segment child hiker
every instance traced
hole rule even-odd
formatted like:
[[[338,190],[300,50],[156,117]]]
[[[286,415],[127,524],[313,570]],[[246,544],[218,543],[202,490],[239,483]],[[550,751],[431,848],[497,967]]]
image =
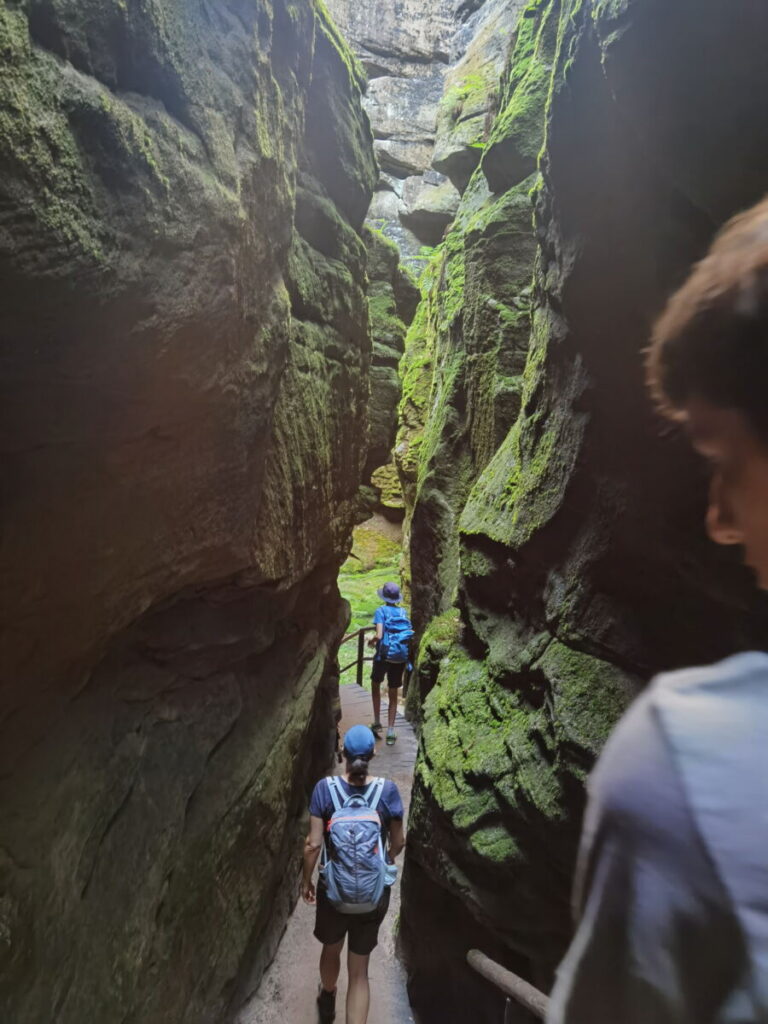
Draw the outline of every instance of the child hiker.
[[[376,593],[385,602],[375,612],[373,619],[377,634],[369,641],[369,646],[376,647],[377,652],[374,658],[371,677],[374,720],[371,726],[372,731],[378,736],[382,728],[380,717],[381,696],[380,687],[386,677],[388,686],[388,725],[386,739],[387,746],[396,742],[395,719],[397,710],[398,690],[402,685],[406,667],[410,668],[411,645],[414,632],[406,611],[399,604],[402,595],[399,586],[393,582],[388,582]]]

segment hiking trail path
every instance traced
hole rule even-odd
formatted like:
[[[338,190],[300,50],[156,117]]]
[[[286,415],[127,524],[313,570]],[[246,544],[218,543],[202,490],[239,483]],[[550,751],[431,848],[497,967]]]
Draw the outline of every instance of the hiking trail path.
[[[259,989],[241,1012],[237,1024],[317,1024],[316,1000],[319,980],[318,966],[321,947],[313,935],[315,909],[299,900],[289,920],[276,956],[263,978]],[[390,907],[379,933],[379,943],[371,956],[369,969],[371,1000],[368,1024],[413,1024],[414,1018],[407,1000],[404,971],[395,954],[395,933],[400,907],[400,877],[392,890]],[[401,793],[406,813],[406,831],[413,772],[417,749],[417,739],[408,721],[398,712],[396,722],[397,744],[387,748],[383,738],[376,744],[376,756],[372,764],[372,773],[394,780]],[[342,718],[340,724],[342,736],[354,724],[370,724],[372,717],[371,693],[353,683],[340,686]],[[338,985],[336,1023],[344,1024],[346,992],[346,946]],[[386,722],[387,698],[382,694],[382,721]],[[397,862],[402,872],[403,857],[402,853]],[[336,764],[334,770],[338,774],[343,766]]]

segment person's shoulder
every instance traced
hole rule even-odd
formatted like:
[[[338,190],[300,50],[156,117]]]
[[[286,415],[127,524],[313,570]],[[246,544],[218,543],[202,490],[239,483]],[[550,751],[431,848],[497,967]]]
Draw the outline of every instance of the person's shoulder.
[[[589,779],[588,788],[590,800],[585,823],[585,835],[610,834],[625,849],[667,849],[672,845],[679,845],[680,837],[690,837],[690,817],[682,778],[665,725],[656,705],[656,680],[631,705],[612,733]]]
[[[703,693],[713,694],[719,691],[729,695],[753,686],[759,688],[760,692],[768,691],[768,654],[761,652],[751,651],[734,655],[716,663],[688,668],[661,674],[652,681],[651,688],[656,697],[677,694],[681,696]]]
[[[626,822],[658,818],[658,800],[663,807],[673,801],[678,802],[683,789],[682,761],[679,755],[683,743],[708,748],[714,753],[718,746],[714,733],[732,738],[754,730],[755,716],[768,722],[768,655],[754,652],[732,657],[712,665],[685,669],[657,676],[627,710],[609,738],[589,781],[590,796],[602,812],[618,815]]]
[[[751,735],[756,728],[768,728],[768,655],[761,652],[747,652],[730,657],[717,663],[663,674],[656,678],[649,689],[650,698],[664,728],[671,739],[684,737],[689,740],[699,734],[710,734],[716,722],[722,739],[728,738],[735,743],[739,735]]]
[[[402,798],[398,788],[395,782],[391,780],[385,780],[382,792],[382,798],[384,802],[388,807],[402,810]]]
[[[327,777],[323,777],[314,786],[310,802],[310,808],[316,807],[325,803],[330,797],[329,787]]]

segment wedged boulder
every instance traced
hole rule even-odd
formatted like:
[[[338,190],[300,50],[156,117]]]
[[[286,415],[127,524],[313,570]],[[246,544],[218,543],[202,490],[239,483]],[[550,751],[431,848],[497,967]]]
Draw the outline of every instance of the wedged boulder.
[[[374,127],[374,134],[379,139],[421,140],[433,145],[434,141],[438,105],[442,92],[443,81],[441,73],[434,73],[429,77],[409,78],[381,77],[369,82],[366,94],[366,109]]]
[[[139,4],[39,1],[0,8],[0,276],[4,299],[0,350],[0,428],[7,493],[3,508],[0,841],[0,1017],[5,1021],[196,1023],[226,1020],[253,985],[276,943],[292,898],[306,785],[324,766],[332,737],[336,643],[347,618],[334,578],[347,551],[364,460],[370,348],[366,294],[366,253],[359,232],[375,179],[371,133],[361,105],[362,77],[320,5],[267,0],[214,5],[194,0],[180,12],[169,0]]]
[[[407,227],[424,243],[431,246],[437,245],[442,238],[446,229],[455,218],[459,205],[460,196],[451,182],[434,172],[427,172],[422,178],[406,179],[403,191],[403,201],[405,208],[400,214],[401,221]]]
[[[384,67],[395,69],[398,76],[406,75],[431,64],[447,62],[455,28],[453,0],[398,0],[398,4],[383,4],[378,0],[329,0],[328,7],[344,35],[352,44],[356,54],[364,63],[376,64],[385,61]]]
[[[434,145],[433,139],[376,138],[374,148],[377,160],[382,171],[395,177],[405,178],[409,176],[422,174],[430,167]]]

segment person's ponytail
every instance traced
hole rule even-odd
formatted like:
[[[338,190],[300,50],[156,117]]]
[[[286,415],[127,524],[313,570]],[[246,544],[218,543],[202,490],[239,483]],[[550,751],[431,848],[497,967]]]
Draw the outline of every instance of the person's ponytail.
[[[347,771],[350,783],[357,785],[361,785],[365,784],[367,778],[369,767],[369,758],[357,755],[351,757],[347,755]]]

